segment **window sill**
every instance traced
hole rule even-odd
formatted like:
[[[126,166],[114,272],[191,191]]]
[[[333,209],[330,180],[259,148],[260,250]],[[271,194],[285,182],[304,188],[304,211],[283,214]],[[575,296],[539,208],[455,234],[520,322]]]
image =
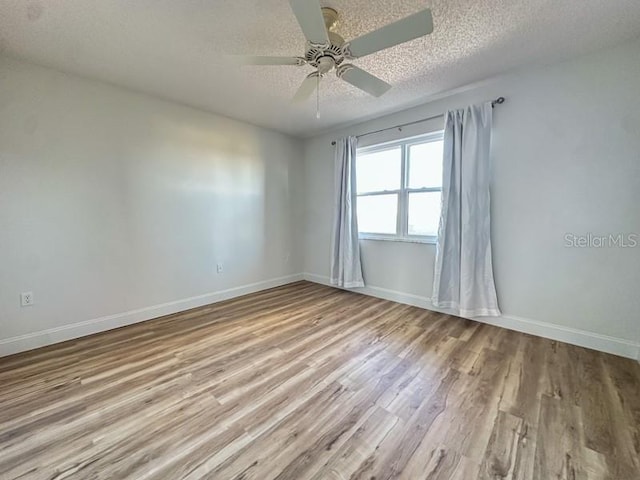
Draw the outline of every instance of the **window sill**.
[[[394,242],[410,243],[427,244],[431,244],[435,245],[437,242],[437,237],[410,237],[388,236],[381,235],[363,234],[359,234],[359,240],[383,241]]]

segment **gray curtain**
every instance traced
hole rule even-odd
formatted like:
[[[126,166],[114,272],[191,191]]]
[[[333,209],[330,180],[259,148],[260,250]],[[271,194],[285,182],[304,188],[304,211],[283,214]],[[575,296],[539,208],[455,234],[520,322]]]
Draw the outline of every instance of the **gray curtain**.
[[[490,230],[490,149],[492,118],[492,107],[490,103],[447,112],[445,119],[442,208],[438,235],[432,301],[434,306],[449,309],[462,316],[500,316],[493,275]]]
[[[348,137],[337,140],[335,150],[335,190],[334,217],[332,237],[331,284],[341,287],[351,288],[364,286],[359,247],[356,207],[356,188],[355,161],[357,142],[356,137]]]

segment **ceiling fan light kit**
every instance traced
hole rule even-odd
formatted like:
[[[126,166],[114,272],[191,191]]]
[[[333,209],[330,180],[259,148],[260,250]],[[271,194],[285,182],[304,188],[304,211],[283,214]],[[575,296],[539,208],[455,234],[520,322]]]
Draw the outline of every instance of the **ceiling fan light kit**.
[[[430,10],[426,9],[387,25],[347,42],[333,30],[340,15],[334,8],[321,7],[317,0],[290,0],[290,5],[307,40],[305,55],[301,57],[262,57],[250,56],[242,57],[242,63],[249,65],[284,65],[297,66],[310,65],[316,70],[307,76],[293,98],[294,103],[307,100],[318,88],[320,79],[334,69],[337,77],[375,97],[379,97],[392,87],[388,83],[348,62],[429,34],[433,31],[433,24]]]

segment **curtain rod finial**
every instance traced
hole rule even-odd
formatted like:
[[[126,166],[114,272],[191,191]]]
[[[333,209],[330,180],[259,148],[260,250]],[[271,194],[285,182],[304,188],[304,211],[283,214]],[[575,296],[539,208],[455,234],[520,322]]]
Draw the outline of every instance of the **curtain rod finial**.
[[[505,98],[501,96],[502,97],[499,97],[493,101],[492,102],[492,106],[494,106],[498,104],[501,104],[505,102]]]
[[[331,144],[333,146],[337,145],[336,144],[336,141],[332,141]]]

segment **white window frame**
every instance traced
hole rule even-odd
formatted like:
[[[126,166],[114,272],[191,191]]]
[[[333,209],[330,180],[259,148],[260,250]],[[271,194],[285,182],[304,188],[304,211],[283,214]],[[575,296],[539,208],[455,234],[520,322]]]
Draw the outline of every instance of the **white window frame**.
[[[430,192],[441,192],[443,187],[415,188],[408,188],[410,162],[409,161],[409,149],[412,145],[439,141],[443,141],[445,131],[437,131],[431,133],[359,148],[358,148],[355,155],[373,153],[391,149],[401,147],[401,189],[376,191],[358,193],[357,197],[391,194],[398,194],[398,204],[396,234],[373,233],[363,232],[359,233],[359,239],[366,240],[375,240],[435,244],[438,236],[408,235],[408,205],[409,193]]]

